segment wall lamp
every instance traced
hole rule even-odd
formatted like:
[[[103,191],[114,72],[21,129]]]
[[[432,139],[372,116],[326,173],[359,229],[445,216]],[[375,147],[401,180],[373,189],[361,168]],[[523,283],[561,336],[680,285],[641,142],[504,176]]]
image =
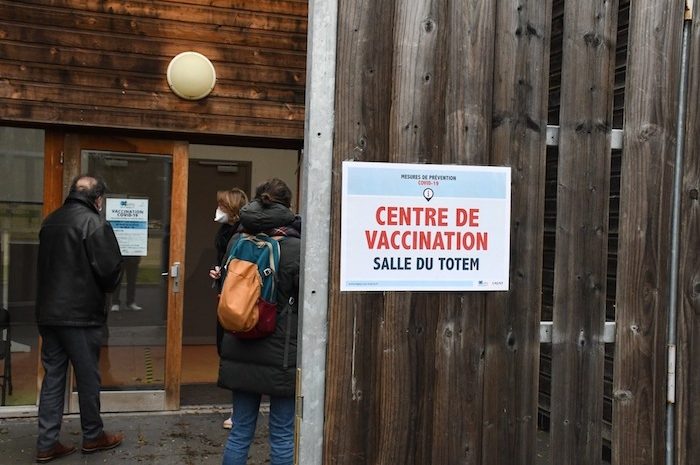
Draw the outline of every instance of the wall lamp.
[[[216,80],[216,72],[214,67],[208,58],[198,52],[186,51],[175,56],[170,62],[167,69],[167,79],[170,89],[178,96],[184,99],[191,100],[198,100],[208,96],[215,86]]]

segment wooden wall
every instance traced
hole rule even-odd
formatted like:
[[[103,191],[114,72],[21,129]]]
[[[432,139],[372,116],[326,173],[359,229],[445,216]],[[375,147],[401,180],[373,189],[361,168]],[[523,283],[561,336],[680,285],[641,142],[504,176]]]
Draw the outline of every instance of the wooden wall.
[[[340,205],[340,166],[343,160],[421,163],[504,165],[513,168],[510,291],[503,293],[339,293],[340,209],[334,209],[328,349],[324,464],[599,464],[606,446],[613,464],[656,465],[664,462],[666,419],[667,318],[669,314],[672,177],[675,161],[679,77],[684,0],[550,1],[501,2],[418,0],[367,2],[339,0],[339,17],[334,164],[334,205]],[[695,27],[691,48],[691,77],[682,198],[679,345],[675,455],[680,465],[700,463],[698,408],[700,377],[694,374],[700,355],[698,252],[699,146],[700,34]],[[546,396],[551,414],[550,459],[536,458],[535,447],[540,344],[537,333],[541,313],[554,321],[553,342],[547,349],[550,386]],[[558,147],[545,148],[546,122],[560,126]],[[605,320],[617,322],[616,344],[602,342]],[[612,128],[623,128],[623,150],[611,148]]]
[[[539,329],[548,56],[551,1],[532,0],[517,3],[473,0],[458,2],[407,0],[369,2],[339,1],[339,19],[334,164],[338,174],[342,160],[499,165],[513,166],[510,293],[339,293],[336,266],[331,286],[326,411],[325,464],[353,464],[422,465],[427,464],[532,465],[535,458],[537,377]],[[340,215],[336,208],[331,238],[340,237]],[[339,258],[339,241],[333,244],[332,263]],[[339,199],[340,179],[336,173],[334,195]]]
[[[664,462],[664,440],[666,404],[667,320],[669,312],[669,287],[672,184],[676,144],[679,72],[684,5],[683,0],[674,0],[661,4],[653,0],[635,0],[630,9],[630,27],[620,203],[620,220],[616,311],[617,331],[613,393],[615,400],[613,411],[613,460],[620,465],[655,465]]]
[[[307,0],[225,0],[213,1],[183,0],[30,0],[0,0],[0,122],[13,122],[138,129],[157,131],[294,139],[303,140]],[[189,50],[198,51],[210,59],[217,70],[217,83],[210,97],[194,102],[180,99],[169,90],[165,72],[170,60],[178,53]]]

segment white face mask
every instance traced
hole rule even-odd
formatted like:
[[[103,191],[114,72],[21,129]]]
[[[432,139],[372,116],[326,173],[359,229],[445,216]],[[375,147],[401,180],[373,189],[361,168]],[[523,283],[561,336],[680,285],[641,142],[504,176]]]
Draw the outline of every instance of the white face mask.
[[[220,223],[227,223],[229,220],[228,214],[219,208],[217,208],[215,214],[214,221]]]

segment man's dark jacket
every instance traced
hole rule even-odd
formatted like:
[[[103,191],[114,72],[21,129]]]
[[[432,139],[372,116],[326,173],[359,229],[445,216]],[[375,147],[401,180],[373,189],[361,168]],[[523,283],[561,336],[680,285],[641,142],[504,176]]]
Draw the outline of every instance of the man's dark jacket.
[[[102,218],[93,203],[81,192],[73,192],[67,197],[63,206],[52,213],[44,220],[39,234],[40,240],[38,256],[38,281],[36,307],[36,316],[38,325],[75,326],[100,326],[106,322],[105,293],[112,292],[121,279],[122,258],[116,237],[111,226]]]

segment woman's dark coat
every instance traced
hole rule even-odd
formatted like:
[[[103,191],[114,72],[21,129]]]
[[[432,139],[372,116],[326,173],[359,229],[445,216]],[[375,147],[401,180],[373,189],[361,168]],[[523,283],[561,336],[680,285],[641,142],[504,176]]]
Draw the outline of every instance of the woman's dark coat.
[[[218,385],[223,388],[279,396],[294,396],[297,347],[297,307],[299,280],[300,248],[300,238],[287,236],[280,238],[280,257],[277,275],[277,327],[273,334],[265,338],[252,340],[239,339],[231,333],[225,333],[222,342]],[[288,227],[298,230],[300,226],[299,221],[292,211],[280,204],[274,204],[265,208],[259,201],[252,201],[241,210],[240,219],[244,231],[252,234],[269,231],[275,228]],[[230,248],[238,238],[238,234],[231,239]],[[288,306],[290,297],[293,298],[293,306]]]

